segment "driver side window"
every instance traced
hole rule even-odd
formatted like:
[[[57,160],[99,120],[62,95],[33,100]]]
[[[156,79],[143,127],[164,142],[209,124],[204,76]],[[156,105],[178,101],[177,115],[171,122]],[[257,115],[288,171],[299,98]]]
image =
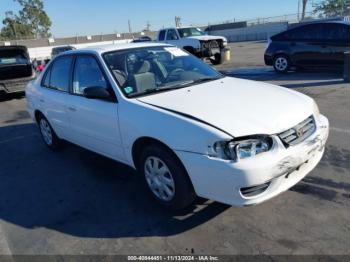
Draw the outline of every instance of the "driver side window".
[[[73,79],[73,94],[82,95],[85,88],[90,87],[96,87],[107,88],[108,86],[107,82],[95,58],[87,55],[79,56],[76,59]]]
[[[167,32],[166,40],[177,40],[178,38],[176,31],[173,29],[169,29]]]

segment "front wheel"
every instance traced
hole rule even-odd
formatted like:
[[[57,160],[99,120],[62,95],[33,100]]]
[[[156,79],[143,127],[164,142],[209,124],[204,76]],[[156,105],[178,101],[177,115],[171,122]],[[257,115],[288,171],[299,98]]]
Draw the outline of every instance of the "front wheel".
[[[279,73],[285,73],[289,70],[291,65],[288,57],[284,55],[277,55],[274,59],[273,64],[275,71]]]
[[[218,65],[223,63],[223,56],[219,53],[218,53],[214,55],[214,58],[210,58],[211,63],[214,65]]]
[[[192,204],[196,197],[192,184],[185,169],[179,159],[170,150],[163,146],[159,145],[150,145],[145,148],[142,153],[140,163],[140,168],[144,176],[146,184],[155,200],[162,205],[170,209],[177,210],[185,208]]]
[[[48,147],[53,150],[56,150],[61,146],[62,142],[57,136],[48,121],[44,116],[40,116],[40,117],[38,120],[38,122],[40,130],[41,135],[43,140]]]

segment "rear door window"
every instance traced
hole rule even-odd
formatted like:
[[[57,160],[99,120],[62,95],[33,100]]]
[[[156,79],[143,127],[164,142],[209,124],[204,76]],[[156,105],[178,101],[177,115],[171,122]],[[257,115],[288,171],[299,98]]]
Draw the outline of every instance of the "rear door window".
[[[51,67],[50,71],[46,76],[44,83],[48,84],[48,87],[57,90],[67,92],[69,92],[70,80],[70,75],[72,63],[73,60],[72,56],[64,56],[58,58]],[[49,76],[49,85],[48,83],[47,76]]]
[[[324,34],[326,34],[324,29],[321,24],[308,24],[310,25],[306,25],[295,28],[290,30],[285,33],[285,38],[291,41],[312,41],[324,39]]]

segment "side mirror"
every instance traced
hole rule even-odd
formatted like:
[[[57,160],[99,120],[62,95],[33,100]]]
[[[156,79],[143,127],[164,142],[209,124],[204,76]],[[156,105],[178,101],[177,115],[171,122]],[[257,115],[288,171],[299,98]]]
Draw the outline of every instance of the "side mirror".
[[[93,86],[95,87],[88,87],[84,89],[83,94],[86,98],[93,99],[99,99],[108,100],[112,100],[113,97],[107,89],[103,87]]]

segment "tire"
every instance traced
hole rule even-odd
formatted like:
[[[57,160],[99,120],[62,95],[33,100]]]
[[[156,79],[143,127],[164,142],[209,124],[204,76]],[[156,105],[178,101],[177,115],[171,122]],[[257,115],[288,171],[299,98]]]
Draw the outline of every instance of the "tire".
[[[214,65],[219,65],[223,63],[223,56],[219,53],[218,53],[214,55],[214,59],[210,58],[211,63]]]
[[[279,73],[287,73],[289,70],[291,66],[290,60],[288,56],[284,55],[278,55],[274,58],[273,62],[273,66],[275,71]]]
[[[62,144],[62,140],[58,138],[58,137],[51,126],[47,119],[42,115],[41,114],[38,118],[38,123],[41,136],[46,146],[48,146],[51,150],[55,151],[61,148]]]
[[[173,152],[164,146],[156,144],[153,144],[148,146],[142,151],[139,164],[140,170],[144,177],[146,185],[154,199],[163,206],[172,210],[178,210],[183,209],[191,205],[196,198],[196,196],[192,184],[184,167],[180,161]]]

